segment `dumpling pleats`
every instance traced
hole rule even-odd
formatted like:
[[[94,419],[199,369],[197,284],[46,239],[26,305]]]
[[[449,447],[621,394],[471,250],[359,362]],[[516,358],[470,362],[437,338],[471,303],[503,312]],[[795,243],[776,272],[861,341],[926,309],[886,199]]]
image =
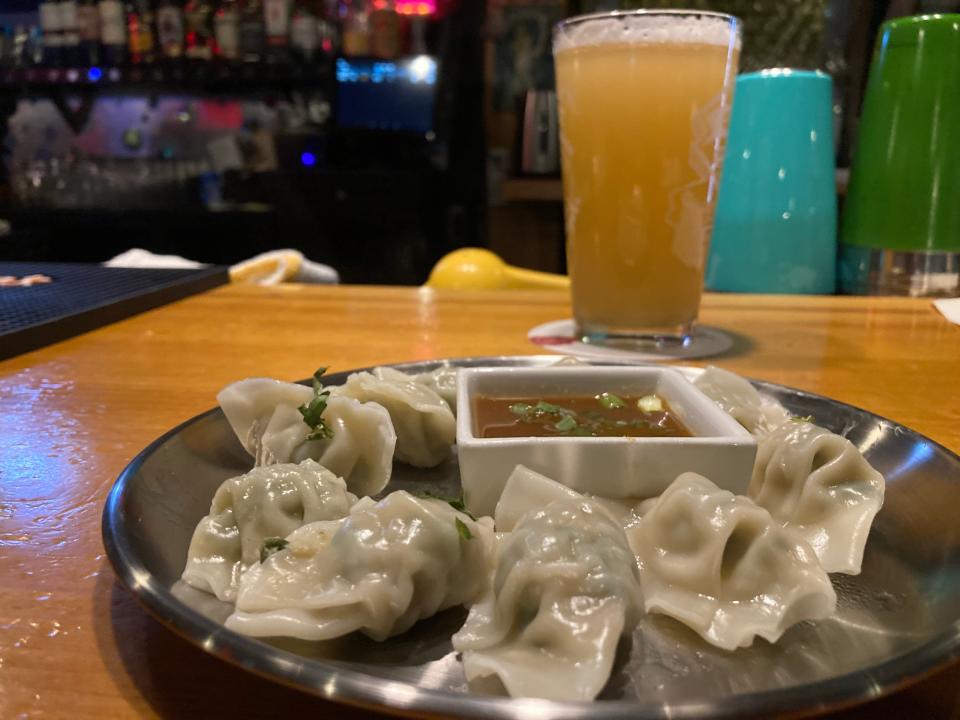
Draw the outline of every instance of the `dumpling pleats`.
[[[261,545],[266,538],[285,537],[305,523],[344,517],[358,499],[346,489],[344,481],[312,460],[307,460],[299,464],[279,464],[257,468],[244,475],[225,481],[215,493],[209,514],[200,521],[194,532],[189,549],[183,580],[194,587],[212,593],[222,600],[231,601],[235,598],[240,578],[249,567],[259,561]]]
[[[810,544],[825,570],[855,575],[860,572],[863,555],[873,519],[882,506],[885,492],[885,481],[850,441],[808,422],[788,422],[761,440],[748,494],[759,505],[767,509],[774,519],[793,529]]]
[[[397,438],[390,416],[384,408],[375,403],[363,403],[348,397],[331,396],[321,417],[333,433],[333,438],[308,440],[311,430],[297,408],[310,402],[314,395],[313,390],[305,386],[266,378],[250,378],[229,385],[218,394],[218,401],[229,423],[246,450],[254,457],[257,466],[314,459],[344,479],[351,491],[359,495],[372,495],[382,490],[390,479]]]
[[[315,523],[290,534],[287,547],[253,568],[242,578],[235,611],[227,620],[227,628],[253,636],[287,636],[310,640],[325,640],[358,630],[379,641],[408,630],[416,622],[449,607],[472,603],[487,587],[494,546],[492,521],[488,518],[475,521],[441,500],[417,498],[404,491],[395,491],[379,502],[362,499],[340,523]]]
[[[747,495],[767,510],[777,521],[797,531],[812,547],[826,571],[857,575],[861,569],[863,555],[873,519],[882,506],[886,482],[852,443],[840,436],[799,418],[791,418],[787,410],[774,400],[761,394],[745,379],[717,367],[708,367],[694,382],[699,388],[759,439],[757,455]]]
[[[330,397],[323,415],[324,422],[334,431],[331,439],[308,441],[299,449],[298,453],[317,458],[320,462],[345,478],[349,488],[358,495],[365,496],[377,494],[387,486],[392,473],[393,457],[397,441],[397,437],[389,416],[384,408],[375,403],[362,403],[346,397]]]
[[[419,383],[410,376],[391,368],[377,368],[374,373],[364,372],[351,374],[344,385],[330,388],[334,396],[350,397],[366,403],[373,402],[383,406],[388,411],[397,435],[396,459],[417,467],[434,467],[443,461],[449,454],[456,435],[456,419],[447,402],[427,386]]]
[[[268,378],[247,378],[230,384],[218,393],[217,399],[231,427],[245,449],[255,460],[256,466],[292,462],[296,450],[303,444],[310,431],[297,408],[310,402],[314,394],[311,388],[301,385]]]
[[[453,639],[454,648],[463,653],[464,670],[469,681],[495,675],[513,697],[537,697],[558,700],[589,700],[595,698],[609,679],[619,638],[637,624],[641,606],[637,568],[623,531],[598,505],[584,498],[560,498],[526,515],[502,538],[492,588],[470,611],[467,621]]]
[[[752,434],[761,436],[779,426],[790,418],[789,412],[774,399],[763,395],[745,379],[733,373],[710,365],[695,379],[694,384]]]
[[[457,412],[457,380],[459,369],[455,367],[442,366],[434,370],[412,376],[415,381],[437,393],[447,404],[455,416]]]
[[[638,556],[645,611],[666,614],[689,626],[711,644],[726,650],[749,646],[757,635],[773,643],[794,623],[828,617],[835,611],[836,595],[828,577],[810,546],[798,535],[773,520],[768,512],[745,497],[733,495],[693,472],[679,476],[653,504],[629,534],[631,545]]]

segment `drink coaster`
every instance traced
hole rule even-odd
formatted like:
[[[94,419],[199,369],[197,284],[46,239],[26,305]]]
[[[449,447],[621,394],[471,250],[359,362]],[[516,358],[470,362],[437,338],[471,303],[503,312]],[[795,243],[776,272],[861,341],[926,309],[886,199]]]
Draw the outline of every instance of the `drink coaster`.
[[[729,350],[734,344],[733,337],[718,328],[696,324],[687,342],[656,348],[628,349],[621,344],[585,343],[575,337],[575,328],[573,319],[565,319],[541,324],[528,332],[528,339],[536,345],[551,351],[587,360],[628,363],[641,362],[656,362],[714,356]]]

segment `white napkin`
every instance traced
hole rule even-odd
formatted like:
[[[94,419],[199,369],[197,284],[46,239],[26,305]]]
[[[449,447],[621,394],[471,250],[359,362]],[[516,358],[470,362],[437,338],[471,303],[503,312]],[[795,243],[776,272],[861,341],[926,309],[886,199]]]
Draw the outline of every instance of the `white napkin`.
[[[174,255],[166,255],[156,254],[140,248],[132,248],[104,262],[103,265],[109,267],[132,268],[177,269],[196,268],[203,267],[205,264]]]
[[[934,300],[933,303],[939,312],[949,321],[954,324],[960,325],[960,298],[943,298]]]
[[[233,266],[234,271],[250,265],[263,265],[264,270],[248,281],[263,285],[274,285],[286,281],[316,284],[338,284],[339,276],[336,270],[330,266],[307,259],[299,251],[287,249],[263,253]],[[173,255],[161,255],[139,248],[134,248],[105,261],[104,265],[110,267],[141,268],[203,268],[206,264]],[[295,260],[296,267],[295,271],[288,267],[290,260]]]

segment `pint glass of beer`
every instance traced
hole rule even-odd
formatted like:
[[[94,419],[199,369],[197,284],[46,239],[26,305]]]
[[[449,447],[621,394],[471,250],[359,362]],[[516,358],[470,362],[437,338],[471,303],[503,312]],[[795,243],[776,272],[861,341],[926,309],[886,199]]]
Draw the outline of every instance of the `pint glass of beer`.
[[[574,17],[556,26],[553,42],[559,109],[567,253],[577,334],[585,341],[663,346],[688,342],[698,312],[740,46],[739,20],[728,15],[689,11],[628,11]]]

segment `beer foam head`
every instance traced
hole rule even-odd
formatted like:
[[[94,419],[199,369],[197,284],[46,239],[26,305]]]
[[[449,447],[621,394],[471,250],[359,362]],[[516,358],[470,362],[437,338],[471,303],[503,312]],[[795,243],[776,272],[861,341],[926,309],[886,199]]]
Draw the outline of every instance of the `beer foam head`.
[[[587,16],[559,25],[554,37],[554,53],[578,47],[606,44],[685,43],[728,45],[731,41],[731,18],[717,14],[690,14],[655,12],[629,12],[620,14],[604,14],[593,17]],[[738,34],[734,42],[739,46],[740,40]]]

